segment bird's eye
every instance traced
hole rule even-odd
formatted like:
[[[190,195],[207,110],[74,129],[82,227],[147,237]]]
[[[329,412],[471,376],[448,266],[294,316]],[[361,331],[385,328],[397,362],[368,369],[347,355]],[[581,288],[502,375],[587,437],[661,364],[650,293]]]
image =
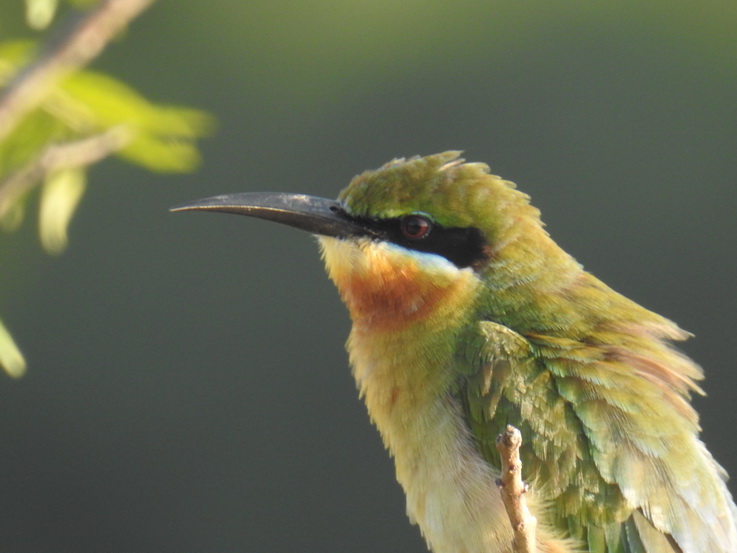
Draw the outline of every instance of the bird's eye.
[[[405,238],[409,240],[420,240],[428,236],[432,228],[432,222],[426,217],[420,215],[412,214],[401,218],[400,223],[400,229]]]

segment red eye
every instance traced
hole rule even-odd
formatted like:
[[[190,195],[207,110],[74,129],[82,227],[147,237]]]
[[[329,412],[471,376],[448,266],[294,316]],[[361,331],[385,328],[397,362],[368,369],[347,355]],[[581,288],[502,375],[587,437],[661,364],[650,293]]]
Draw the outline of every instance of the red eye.
[[[428,236],[432,227],[431,221],[425,217],[418,215],[406,215],[400,221],[400,227],[403,234],[408,240],[419,240]]]

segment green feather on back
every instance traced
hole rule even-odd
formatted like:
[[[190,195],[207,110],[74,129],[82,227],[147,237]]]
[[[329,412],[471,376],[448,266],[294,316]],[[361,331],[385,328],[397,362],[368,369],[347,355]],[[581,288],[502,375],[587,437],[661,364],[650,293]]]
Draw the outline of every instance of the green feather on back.
[[[475,370],[462,380],[461,394],[470,428],[485,459],[498,470],[499,462],[493,440],[509,423],[521,429],[524,441],[522,456],[525,474],[539,498],[553,507],[546,512],[554,518],[548,522],[582,542],[591,553],[727,552],[731,538],[730,505],[720,469],[697,438],[698,418],[688,402],[689,391],[698,390],[692,379],[700,377],[700,369],[662,340],[686,335],[663,319],[631,303],[631,312],[644,314],[641,325],[615,319],[569,333],[582,336],[577,340],[528,331],[523,335],[497,322],[483,321],[471,330],[462,364]],[[600,285],[595,289],[613,294],[621,303],[629,301]]]
[[[698,438],[698,418],[690,403],[690,394],[701,392],[695,381],[702,379],[701,368],[671,347],[669,341],[689,337],[673,323],[620,295],[587,272],[550,238],[529,198],[511,183],[491,174],[484,163],[464,163],[456,151],[431,156],[394,160],[380,169],[357,176],[339,198],[358,217],[387,218],[414,212],[425,212],[446,227],[474,227],[482,232],[487,244],[486,262],[473,268],[484,283],[476,304],[476,322],[462,334],[457,351],[458,395],[479,451],[490,465],[500,468],[494,439],[509,423],[522,430],[524,474],[545,504],[549,523],[579,541],[591,553],[730,553],[737,540],[735,507],[726,488],[723,473]]]

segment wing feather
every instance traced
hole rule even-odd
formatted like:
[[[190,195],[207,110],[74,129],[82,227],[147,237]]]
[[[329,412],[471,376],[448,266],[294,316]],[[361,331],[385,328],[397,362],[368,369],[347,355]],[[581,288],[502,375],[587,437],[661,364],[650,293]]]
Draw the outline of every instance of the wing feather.
[[[689,402],[689,393],[700,391],[693,381],[701,376],[700,368],[661,339],[685,337],[683,333],[667,326],[610,329],[600,335],[604,340],[584,342],[536,334],[521,335],[498,323],[483,320],[474,330],[464,360],[475,369],[464,379],[462,393],[470,426],[485,459],[498,468],[494,439],[508,423],[522,430],[525,475],[549,508],[546,516],[554,525],[585,543],[591,553],[734,553],[737,549],[736,509],[724,481],[726,476],[698,438],[698,417]]]

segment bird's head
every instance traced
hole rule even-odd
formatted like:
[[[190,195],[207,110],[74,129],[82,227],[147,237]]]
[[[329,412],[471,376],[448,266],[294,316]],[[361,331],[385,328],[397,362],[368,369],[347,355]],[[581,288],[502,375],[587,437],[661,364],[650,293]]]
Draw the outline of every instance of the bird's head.
[[[484,163],[465,163],[456,150],[428,156],[394,160],[373,171],[368,171],[354,178],[335,200],[290,193],[245,193],[212,197],[174,207],[173,211],[204,210],[234,213],[283,223],[318,235],[329,272],[355,320],[369,320],[387,329],[392,327],[391,321],[426,320],[431,312],[438,319],[438,308],[473,304],[475,298],[489,289],[504,290],[524,280],[529,273],[528,267],[539,268],[551,242],[542,228],[538,210],[529,204],[529,198],[511,183],[491,174]]]

